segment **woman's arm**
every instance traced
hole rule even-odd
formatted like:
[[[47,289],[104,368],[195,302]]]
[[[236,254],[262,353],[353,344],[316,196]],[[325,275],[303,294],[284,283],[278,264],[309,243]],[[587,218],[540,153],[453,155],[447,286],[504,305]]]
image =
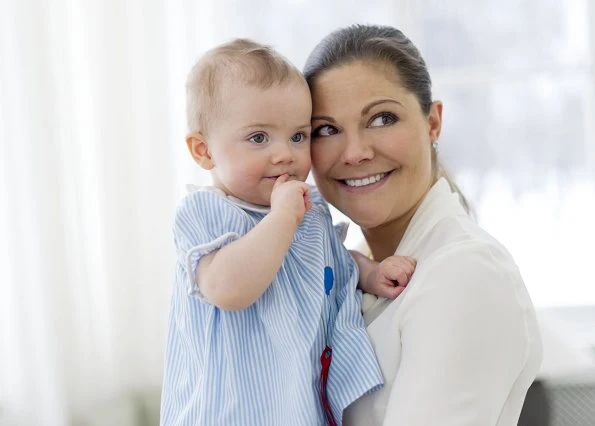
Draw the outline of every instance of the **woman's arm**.
[[[403,311],[399,321],[402,347],[401,360],[390,394],[384,421],[384,425],[403,424],[411,426],[431,425],[456,426],[497,425],[506,401],[511,397],[518,400],[510,402],[519,412],[526,391],[540,362],[535,356],[535,348],[539,346],[539,338],[533,326],[534,312],[516,268],[510,259],[499,260],[503,255],[488,247],[481,250],[453,252],[432,264],[413,294],[408,295],[403,303]],[[522,372],[528,363],[535,363],[523,377]],[[510,395],[514,387],[521,389],[520,395]]]

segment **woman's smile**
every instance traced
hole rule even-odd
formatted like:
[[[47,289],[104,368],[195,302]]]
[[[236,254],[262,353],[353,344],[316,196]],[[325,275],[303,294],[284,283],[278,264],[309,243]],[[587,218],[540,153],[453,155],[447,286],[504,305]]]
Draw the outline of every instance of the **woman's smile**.
[[[390,171],[367,175],[360,177],[349,178],[341,179],[337,179],[343,189],[350,192],[363,192],[373,190],[378,188],[385,184],[388,179],[395,170]]]

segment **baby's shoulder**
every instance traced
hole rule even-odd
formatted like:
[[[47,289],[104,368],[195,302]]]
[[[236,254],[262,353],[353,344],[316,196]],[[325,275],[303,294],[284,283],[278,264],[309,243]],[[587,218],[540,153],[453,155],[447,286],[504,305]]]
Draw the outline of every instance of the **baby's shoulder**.
[[[310,198],[313,205],[318,206],[323,206],[328,209],[328,205],[326,201],[322,196],[317,186],[313,185],[309,185],[311,192],[311,194]]]
[[[181,199],[175,212],[174,219],[175,226],[207,228],[218,228],[226,224],[233,224],[244,227],[251,221],[246,212],[229,200],[225,194],[221,190],[210,187],[195,187]]]
[[[198,209],[202,211],[207,210],[233,210],[236,206],[229,200],[224,192],[214,187],[204,186],[188,186],[189,191],[180,201],[178,207],[178,211],[188,209]]]

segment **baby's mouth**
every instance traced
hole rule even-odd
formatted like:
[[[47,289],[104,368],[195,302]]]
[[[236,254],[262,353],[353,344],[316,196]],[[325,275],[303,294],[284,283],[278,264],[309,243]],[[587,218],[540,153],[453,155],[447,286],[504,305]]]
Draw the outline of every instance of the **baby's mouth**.
[[[276,175],[274,176],[265,176],[265,179],[272,180],[272,181],[276,181],[281,175]],[[294,180],[296,179],[295,175],[291,174],[287,174],[289,175],[287,180]]]

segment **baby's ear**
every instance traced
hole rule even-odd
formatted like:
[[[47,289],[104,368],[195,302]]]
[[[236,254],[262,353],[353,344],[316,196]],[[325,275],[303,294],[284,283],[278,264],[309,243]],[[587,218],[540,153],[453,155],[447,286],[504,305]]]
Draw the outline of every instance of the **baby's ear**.
[[[186,140],[187,146],[190,153],[194,160],[203,168],[207,170],[211,170],[214,166],[211,154],[208,148],[208,143],[204,136],[199,132],[195,132],[187,135]]]

